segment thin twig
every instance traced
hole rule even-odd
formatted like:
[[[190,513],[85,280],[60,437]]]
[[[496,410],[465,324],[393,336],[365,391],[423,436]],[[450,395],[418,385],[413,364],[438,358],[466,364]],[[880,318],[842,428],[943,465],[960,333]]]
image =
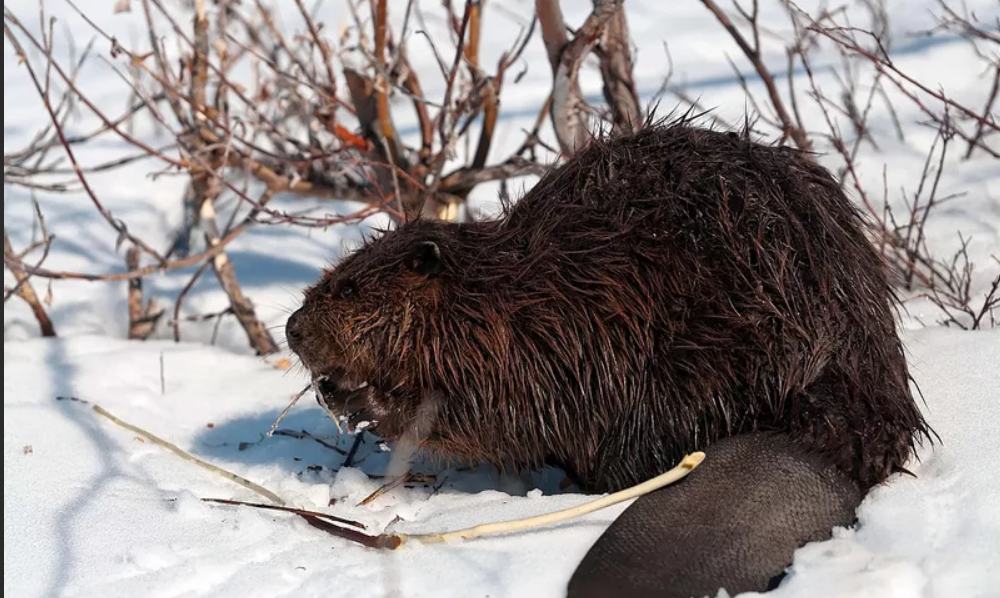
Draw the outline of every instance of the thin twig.
[[[759,40],[759,24],[757,20],[757,0],[754,0],[754,13],[749,16],[755,40],[755,46],[751,45],[733,23],[729,17],[718,5],[714,0],[700,0],[710,10],[719,22],[729,33],[746,57],[751,63],[767,89],[771,103],[781,123],[784,135],[792,139],[800,149],[807,150],[811,148],[811,143],[805,131],[796,126],[784,104],[772,74],[763,62]]]

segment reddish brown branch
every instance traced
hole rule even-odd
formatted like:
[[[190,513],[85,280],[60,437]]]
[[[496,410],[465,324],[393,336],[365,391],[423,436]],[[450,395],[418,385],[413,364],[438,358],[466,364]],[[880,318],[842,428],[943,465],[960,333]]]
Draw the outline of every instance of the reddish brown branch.
[[[620,8],[608,24],[600,42],[599,53],[603,83],[603,93],[610,108],[615,131],[622,133],[631,133],[638,129],[643,122],[638,93],[635,85],[630,44],[631,39],[624,8]]]
[[[179,294],[174,306],[172,324],[174,331],[174,340],[179,343],[181,341],[180,324],[180,314],[185,300],[195,285],[204,273],[211,265],[211,260],[206,260],[191,278]]]
[[[105,208],[90,185],[79,164],[62,126],[61,120],[55,111],[48,96],[31,63],[27,58],[21,45],[11,33],[10,29],[5,27],[5,33],[27,70],[37,92],[50,118],[51,122],[84,190],[94,206],[105,220],[118,234],[120,240],[127,240],[160,262],[166,261],[155,249],[128,232],[127,226],[120,220],[112,216],[111,212]],[[48,62],[48,68],[54,67],[61,71],[55,64],[49,48],[41,47]],[[28,32],[13,15],[5,12],[5,19],[10,21],[23,32]],[[113,123],[108,122],[108,126],[114,128]]]
[[[700,0],[709,9],[738,45],[745,56],[751,63],[767,89],[769,98],[783,129],[783,134],[786,138],[790,138],[800,149],[807,150],[811,148],[811,143],[806,132],[796,125],[785,106],[772,74],[763,62],[759,40],[759,24],[757,20],[757,0],[754,0],[754,10],[752,14],[748,15],[755,40],[755,45],[751,45],[725,12],[718,5],[714,0]]]
[[[996,133],[1000,132],[1000,123],[982,115],[947,96],[943,91],[935,91],[900,69],[893,62],[879,39],[874,39],[879,47],[880,56],[861,46],[846,32],[856,32],[865,35],[874,35],[869,32],[848,27],[831,27],[822,25],[799,8],[795,9],[810,22],[809,29],[833,42],[848,52],[866,59],[895,86],[927,114],[939,119],[936,115],[925,106],[913,91],[907,88],[907,84],[956,111],[963,116],[981,124],[984,128]]]
[[[13,249],[5,225],[4,230],[4,251],[5,263],[17,282],[16,286],[5,293],[5,304],[9,297],[16,295],[27,303],[38,321],[42,337],[56,337],[56,332],[54,326],[30,282],[31,273],[26,272],[22,269],[12,265],[8,262],[15,259],[15,253]]]
[[[105,282],[124,281],[197,265],[222,253],[225,247],[256,222],[249,216],[240,224],[220,238],[217,243],[198,254],[185,258],[147,266],[129,272],[106,274],[92,274],[51,270],[37,266],[30,266],[15,256],[4,256],[5,265],[12,270],[19,269],[31,276],[59,280],[78,280],[92,282]],[[328,219],[326,226],[332,226],[337,224],[355,222],[366,219],[378,211],[377,208],[367,207],[347,216]]]
[[[366,152],[373,161],[390,163],[389,168],[375,168],[375,183],[379,189],[396,189],[398,178],[395,167],[399,164],[392,159],[392,147],[389,142],[383,135],[384,128],[380,122],[378,93],[375,82],[354,69],[345,68],[344,73],[348,88],[364,137],[370,141],[374,152]],[[390,196],[400,212],[407,213],[416,208],[414,200],[394,193]],[[390,122],[389,128],[394,131]]]
[[[103,124],[106,128],[112,131],[128,144],[145,151],[150,155],[156,157],[173,166],[180,167],[184,166],[183,162],[170,158],[126,132],[112,120],[107,117],[85,94],[81,92],[71,75],[64,70],[45,47],[12,15],[5,12],[5,19],[10,20],[14,25],[24,36],[50,63],[56,74],[58,74],[70,92],[93,113]],[[10,29],[5,26],[5,32],[16,48],[19,56],[24,55],[20,45],[10,33]]]
[[[295,0],[297,6],[309,30],[313,41],[322,58],[327,77],[327,85],[325,91],[327,96],[326,100],[331,103],[336,103],[336,95],[337,95],[335,70],[333,66],[332,57],[329,47],[320,36],[318,29],[314,20],[305,7],[302,0]],[[331,118],[335,118],[335,111],[332,111]]]
[[[385,158],[391,160],[391,164],[398,165],[402,164],[402,155],[398,135],[392,123],[389,106],[389,92],[390,84],[385,75],[387,71],[386,54],[387,20],[387,10],[388,0],[371,0],[374,24],[375,56],[376,77],[373,87],[377,119],[377,130],[381,141],[386,147]]]
[[[238,505],[252,508],[281,510],[289,512],[301,517],[312,526],[336,537],[360,544],[369,548],[384,549],[397,549],[402,543],[401,537],[393,535],[384,535],[372,536],[356,530],[340,526],[347,525],[364,529],[364,526],[356,522],[340,519],[326,514],[293,509],[276,508],[272,505],[265,505],[215,499],[204,499],[208,502],[213,502],[230,505]]]
[[[981,145],[985,130],[987,120],[993,117],[993,107],[1000,93],[1000,63],[995,68],[992,86],[984,111],[982,119],[978,123],[976,131],[969,143],[965,158],[967,159],[971,158],[976,148]]]
[[[421,133],[421,148],[419,152],[419,162],[424,171],[414,173],[419,179],[426,175],[426,170],[429,166],[433,144],[434,130],[433,125],[424,96],[423,90],[416,72],[409,64],[405,51],[401,49],[399,53],[399,67],[406,70],[402,84],[412,97]]]

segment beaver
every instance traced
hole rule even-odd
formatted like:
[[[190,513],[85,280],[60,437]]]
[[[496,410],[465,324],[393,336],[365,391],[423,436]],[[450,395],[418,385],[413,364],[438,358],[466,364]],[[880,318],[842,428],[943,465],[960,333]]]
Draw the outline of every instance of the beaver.
[[[681,483],[635,501],[594,545],[569,584],[570,595],[622,595],[679,597],[767,590],[780,580],[796,548],[853,521],[855,508],[869,490],[902,471],[919,446],[933,435],[911,393],[907,362],[896,327],[896,300],[883,260],[866,235],[866,221],[830,172],[805,152],[753,140],[749,132],[711,129],[684,118],[657,122],[627,135],[596,135],[584,149],[546,174],[518,201],[507,201],[497,218],[459,223],[414,219],[379,235],[323,274],[285,325],[289,346],[315,378],[320,397],[334,413],[375,423],[374,431],[390,441],[419,428],[420,445],[431,452],[472,463],[488,462],[506,470],[558,466],[585,492],[613,492],[661,474],[692,450],[706,450],[706,462]]]

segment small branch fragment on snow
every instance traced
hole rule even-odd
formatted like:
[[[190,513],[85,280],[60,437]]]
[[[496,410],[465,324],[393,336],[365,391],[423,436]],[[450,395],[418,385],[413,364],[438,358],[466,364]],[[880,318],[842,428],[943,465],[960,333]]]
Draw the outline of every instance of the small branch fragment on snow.
[[[312,382],[291,398],[292,399],[289,404],[285,407],[269,430],[266,436],[269,437],[273,436],[279,425],[291,410],[306,393],[313,387]]]
[[[408,473],[397,477],[382,486],[356,505],[359,507],[365,506],[375,501],[380,497],[398,487],[410,482],[414,477],[412,473]]]
[[[297,431],[282,429],[274,431],[273,436],[280,436],[303,440],[311,440],[327,449],[331,450],[341,455],[346,455],[348,452],[315,436],[305,431]]]

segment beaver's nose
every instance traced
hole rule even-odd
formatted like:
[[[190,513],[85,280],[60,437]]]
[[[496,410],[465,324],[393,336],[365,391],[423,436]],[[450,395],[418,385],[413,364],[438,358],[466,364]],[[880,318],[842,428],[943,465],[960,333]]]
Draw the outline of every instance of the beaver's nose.
[[[297,352],[300,346],[304,336],[302,329],[302,309],[300,308],[291,315],[286,322],[285,333],[289,347],[293,352]]]

